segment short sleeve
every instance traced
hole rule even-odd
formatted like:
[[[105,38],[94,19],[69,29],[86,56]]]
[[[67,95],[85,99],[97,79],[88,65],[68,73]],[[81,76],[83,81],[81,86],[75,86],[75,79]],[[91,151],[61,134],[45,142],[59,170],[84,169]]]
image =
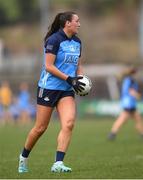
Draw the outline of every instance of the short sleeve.
[[[49,37],[45,44],[45,53],[51,53],[56,55],[58,51],[59,47],[59,43],[57,38],[50,36],[52,37]]]
[[[123,82],[124,86],[128,88],[132,87],[131,86],[131,79],[129,78],[125,78]]]

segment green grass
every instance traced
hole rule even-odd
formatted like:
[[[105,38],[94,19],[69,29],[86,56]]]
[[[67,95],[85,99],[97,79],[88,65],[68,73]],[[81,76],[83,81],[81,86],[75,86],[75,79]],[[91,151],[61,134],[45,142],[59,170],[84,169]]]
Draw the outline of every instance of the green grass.
[[[136,132],[134,127],[134,123],[130,121],[121,129],[115,142],[109,142],[107,139],[107,135],[110,129],[113,122],[112,120],[94,120],[89,119],[85,120],[78,120],[74,130],[72,139],[71,144],[65,158],[65,164],[69,165],[73,170],[73,172],[68,174],[56,174],[49,172],[54,159],[56,146],[56,138],[58,133],[59,127],[59,123],[56,121],[52,121],[47,131],[38,142],[32,152],[29,158],[29,167],[30,171],[26,174],[17,174],[18,161],[18,157],[20,152],[22,148],[26,137],[32,125],[20,127],[20,126],[9,125],[5,127],[0,127],[0,179],[4,178],[9,179],[13,178],[20,179],[30,178],[35,179],[63,179],[67,178],[72,179],[79,179],[81,178],[90,179],[94,178],[99,179],[110,179],[114,178],[127,179],[139,179],[143,178],[143,141]]]

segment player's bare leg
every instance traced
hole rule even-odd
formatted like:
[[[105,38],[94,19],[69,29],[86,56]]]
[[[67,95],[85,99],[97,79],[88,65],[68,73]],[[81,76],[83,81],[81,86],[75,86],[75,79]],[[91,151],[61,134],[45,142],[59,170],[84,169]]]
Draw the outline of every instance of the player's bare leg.
[[[27,163],[27,159],[29,155],[30,152],[37,141],[42,134],[44,133],[48,126],[53,109],[54,108],[38,105],[37,106],[36,122],[34,126],[35,127],[33,127],[28,135],[27,139],[26,140],[24,148],[22,154],[20,155],[19,164],[18,172],[21,173],[28,172]]]
[[[143,124],[141,116],[139,112],[137,110],[133,115],[133,116],[135,120],[135,126],[137,130],[139,133],[140,134],[143,136]]]
[[[58,141],[56,157],[56,161],[53,165],[51,169],[52,172],[70,172],[72,171],[71,168],[68,167],[63,164],[63,162],[64,156],[68,148],[70,142],[75,121],[76,107],[74,98],[69,96],[70,97],[65,97],[60,100],[57,106],[57,109],[61,123],[61,129],[58,136],[57,143]]]
[[[36,122],[33,128],[31,130],[28,136],[25,144],[25,148],[29,150],[31,150],[32,149],[34,145],[42,134],[44,133],[48,126],[51,116],[53,109],[54,108],[38,105],[37,106]]]
[[[121,112],[121,113],[117,119],[117,121],[116,119],[113,125],[110,133],[108,137],[110,140],[116,139],[115,138],[117,133],[123,124],[127,121],[130,116],[130,113],[129,113],[125,111]]]

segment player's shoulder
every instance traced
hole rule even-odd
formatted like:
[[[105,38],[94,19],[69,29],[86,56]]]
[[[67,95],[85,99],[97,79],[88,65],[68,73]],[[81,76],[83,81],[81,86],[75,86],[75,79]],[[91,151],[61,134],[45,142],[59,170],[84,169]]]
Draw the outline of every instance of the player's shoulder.
[[[58,42],[59,41],[59,37],[60,37],[58,33],[56,33],[58,32],[54,33],[50,36],[48,37],[47,42]]]
[[[124,81],[131,81],[133,79],[129,76],[126,76],[124,79]]]
[[[127,76],[126,78],[125,76],[123,83],[130,85],[136,82],[134,80],[131,76]]]
[[[60,39],[58,33],[53,33],[52,35],[48,37],[45,43],[45,48],[50,45],[58,46],[60,43]]]
[[[81,41],[79,37],[75,35],[73,36],[73,40],[79,42],[81,45]]]

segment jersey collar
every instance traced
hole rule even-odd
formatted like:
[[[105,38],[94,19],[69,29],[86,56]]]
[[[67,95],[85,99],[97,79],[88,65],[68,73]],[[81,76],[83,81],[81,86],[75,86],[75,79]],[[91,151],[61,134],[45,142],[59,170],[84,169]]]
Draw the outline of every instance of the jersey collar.
[[[59,33],[64,37],[69,40],[70,40],[74,37],[73,36],[70,38],[67,36],[63,30],[64,29],[59,29]]]

